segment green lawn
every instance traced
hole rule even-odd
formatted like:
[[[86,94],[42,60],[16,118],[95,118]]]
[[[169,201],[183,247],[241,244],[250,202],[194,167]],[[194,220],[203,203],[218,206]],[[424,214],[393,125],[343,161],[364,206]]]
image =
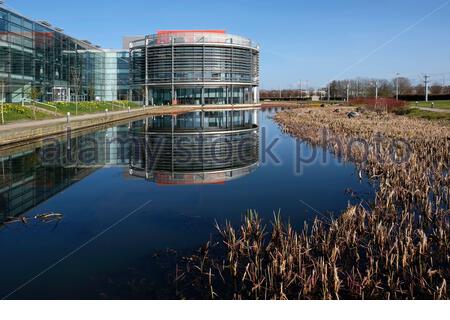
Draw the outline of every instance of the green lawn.
[[[5,123],[9,123],[18,121],[35,120],[40,120],[50,118],[49,114],[43,113],[38,111],[34,114],[32,110],[28,108],[15,104],[4,104],[4,117]],[[0,121],[1,124],[1,118]]]
[[[436,101],[428,101],[430,102],[420,101],[418,105],[420,107],[432,108],[432,103],[434,103],[434,107],[440,109],[450,109],[450,100],[438,100]],[[412,107],[416,107],[416,103],[415,102],[411,102],[410,105]]]
[[[51,113],[47,113],[38,111],[34,114],[32,109],[25,107],[17,103],[9,103],[4,105],[4,115],[5,123],[30,120],[41,120],[54,118]],[[140,105],[129,101],[117,101],[113,102],[78,102],[78,115],[94,113],[103,113],[107,109],[111,112],[125,110],[129,107],[133,109],[140,108]],[[77,108],[75,102],[55,102],[53,103],[42,104],[38,103],[35,105],[40,108],[55,112],[55,108],[48,105],[55,106],[60,117],[66,115],[69,111],[74,117],[77,112]],[[0,125],[1,123],[1,117],[0,119]]]
[[[418,109],[409,109],[406,113],[408,116],[416,118],[422,118],[430,120],[450,120],[450,113],[438,112],[426,111]]]
[[[102,113],[107,109],[111,112],[118,111],[127,110],[129,107],[133,109],[142,107],[140,105],[132,102],[126,101],[102,102],[97,102],[94,101],[90,102],[79,102],[77,107],[75,102],[53,102],[47,103],[57,108],[57,112],[64,115],[70,112],[73,116],[77,114],[79,115],[95,113]],[[51,111],[55,111],[55,109],[51,107],[42,104],[38,104],[39,107],[44,108]]]

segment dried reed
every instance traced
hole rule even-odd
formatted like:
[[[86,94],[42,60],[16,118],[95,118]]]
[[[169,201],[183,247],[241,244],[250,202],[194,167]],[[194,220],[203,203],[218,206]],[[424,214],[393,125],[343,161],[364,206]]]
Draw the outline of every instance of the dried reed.
[[[187,283],[201,298],[242,299],[445,299],[449,298],[450,243],[449,198],[450,128],[446,122],[432,122],[385,114],[367,113],[356,119],[348,119],[344,114],[332,114],[326,110],[298,110],[277,113],[276,119],[285,131],[314,145],[322,145],[347,160],[357,164],[360,175],[367,174],[369,178],[378,182],[379,187],[372,207],[351,206],[337,219],[330,222],[317,218],[311,226],[306,225],[297,233],[290,224],[284,224],[277,215],[269,232],[256,213],[251,212],[238,230],[228,223],[225,228],[218,228],[222,241],[208,243],[198,254],[186,259],[188,271],[178,275],[178,279]],[[351,143],[356,139],[364,139],[367,143],[368,151],[361,145]],[[404,139],[405,145],[392,147],[392,139]],[[323,130],[327,132],[327,140],[323,140]],[[350,149],[341,146],[353,145]]]

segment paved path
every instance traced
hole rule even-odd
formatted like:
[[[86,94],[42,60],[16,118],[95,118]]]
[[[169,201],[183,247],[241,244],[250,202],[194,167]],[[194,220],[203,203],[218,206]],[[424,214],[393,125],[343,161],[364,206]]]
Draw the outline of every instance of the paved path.
[[[421,108],[417,108],[417,109],[425,111],[435,112],[440,113],[450,113],[450,109],[443,109],[433,108],[419,107]]]

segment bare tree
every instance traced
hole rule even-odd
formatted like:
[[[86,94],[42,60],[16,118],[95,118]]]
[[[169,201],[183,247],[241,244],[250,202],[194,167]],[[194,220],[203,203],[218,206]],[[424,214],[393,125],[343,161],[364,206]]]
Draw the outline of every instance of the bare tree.
[[[443,88],[442,84],[437,83],[433,83],[433,84],[430,88],[430,93],[434,95],[438,95],[443,93]]]
[[[378,93],[380,97],[390,97],[394,96],[395,92],[395,87],[392,82],[385,79],[380,79],[382,80],[378,80],[378,85],[379,91]]]
[[[399,94],[402,95],[412,94],[412,86],[411,81],[407,78],[403,77],[399,77],[401,78],[398,78],[399,90]]]
[[[416,85],[413,90],[414,94],[419,95],[425,95],[425,88],[424,84],[421,83],[421,84]]]
[[[90,101],[94,101],[95,99],[95,86],[94,88],[93,84],[90,84],[89,88],[88,89],[88,98]]]
[[[397,81],[398,81],[399,95],[405,96],[408,95],[425,95],[425,88],[423,83],[413,86],[411,80],[405,77],[398,77],[400,78],[388,79],[360,78],[341,80],[335,80],[329,83],[326,87],[321,89],[325,92],[330,91],[330,98],[334,100],[344,100],[347,96],[347,86],[350,99],[361,97],[375,97],[378,90],[378,97],[382,97],[391,98],[396,96]],[[298,98],[298,90],[286,89],[279,89],[277,90],[262,90],[260,95],[262,99],[271,99]],[[450,94],[450,87],[439,83],[435,83],[430,88],[431,94],[435,95],[440,94]]]
[[[40,88],[38,87],[33,86],[31,89],[30,95],[32,102],[36,101],[42,96],[42,92]]]
[[[42,93],[40,88],[35,86],[32,86],[29,92],[29,96],[31,101],[31,106],[33,109],[33,114],[35,121],[36,119],[36,109],[35,102],[41,97]]]
[[[76,114],[77,116],[78,114],[78,101],[80,92],[81,82],[81,77],[80,70],[77,68],[75,67],[71,69],[71,78],[72,88],[75,96]]]
[[[444,86],[443,89],[443,94],[450,94],[450,86]]]

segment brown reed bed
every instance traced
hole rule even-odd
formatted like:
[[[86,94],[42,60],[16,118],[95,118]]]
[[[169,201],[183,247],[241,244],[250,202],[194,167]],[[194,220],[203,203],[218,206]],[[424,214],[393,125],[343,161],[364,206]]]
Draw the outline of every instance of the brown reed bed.
[[[217,227],[221,239],[208,242],[197,254],[185,259],[187,265],[177,275],[178,281],[202,298],[223,299],[449,299],[450,245],[449,193],[450,127],[448,122],[432,122],[388,114],[366,113],[350,120],[345,114],[323,110],[300,110],[281,111],[275,119],[285,131],[314,145],[327,148],[344,159],[356,163],[360,176],[366,175],[380,186],[371,207],[361,205],[349,207],[339,218],[317,219],[309,226],[297,231],[276,216],[271,226],[267,227],[255,213],[249,213],[238,230],[228,223],[224,228]],[[402,139],[403,144],[395,144],[396,139]],[[355,139],[366,143],[354,143]]]

